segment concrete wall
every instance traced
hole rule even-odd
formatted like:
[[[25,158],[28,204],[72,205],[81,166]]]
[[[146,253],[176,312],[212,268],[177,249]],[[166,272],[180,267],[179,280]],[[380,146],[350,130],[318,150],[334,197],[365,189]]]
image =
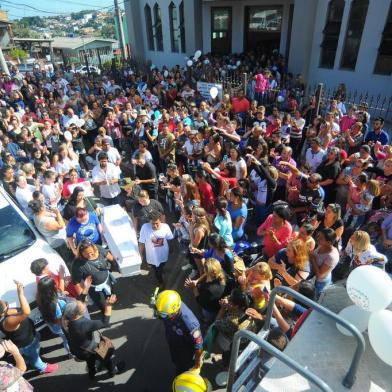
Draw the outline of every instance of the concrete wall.
[[[137,1],[127,2],[125,7],[128,24],[128,32],[131,45],[136,56],[140,56],[158,66],[166,65],[171,66],[178,64],[184,67],[186,62],[185,57],[193,55],[195,51],[199,49],[197,45],[201,43],[202,22],[200,16],[196,24],[196,16],[200,11],[200,7],[201,0],[184,0],[185,35],[186,43],[186,53],[171,51],[170,23],[169,12],[169,5],[171,1],[176,5],[178,16],[178,25],[179,23],[179,6],[182,0],[135,0]],[[156,2],[160,5],[161,13],[163,36],[163,51],[150,51],[148,49],[144,9],[147,3],[151,8],[153,25],[155,22],[153,8]]]
[[[288,23],[289,15],[289,7],[292,1],[288,0],[270,0],[266,1],[258,0],[247,0],[243,1],[222,1],[204,2],[202,11],[203,13],[203,51],[207,53],[211,51],[211,7],[232,7],[232,53],[239,53],[243,51],[244,47],[245,15],[245,6],[283,6],[282,25],[280,44],[280,52],[285,54],[286,48]]]
[[[391,0],[370,0],[360,46],[355,71],[340,69],[341,57],[348,23],[351,0],[346,1],[336,55],[333,69],[319,68],[320,52],[320,47],[323,37],[322,31],[324,27],[328,5],[328,0],[319,0],[315,20],[318,21],[315,25],[312,44],[309,54],[310,64],[308,73],[304,75],[310,84],[321,82],[332,88],[343,82],[349,90],[356,90],[359,92],[369,92],[370,94],[392,96],[392,75],[378,75],[373,73],[374,68],[377,57],[377,53],[391,2]],[[297,38],[293,35],[294,40]]]

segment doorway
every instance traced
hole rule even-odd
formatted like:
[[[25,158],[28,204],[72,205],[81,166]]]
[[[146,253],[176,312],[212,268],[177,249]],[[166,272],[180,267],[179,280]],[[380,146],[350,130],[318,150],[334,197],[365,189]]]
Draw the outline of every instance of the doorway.
[[[232,28],[232,11],[231,7],[211,7],[211,49],[212,53],[217,54],[231,54]]]
[[[245,9],[245,20],[244,45],[245,51],[253,51],[257,53],[270,54],[275,50],[280,51],[280,43],[282,19],[283,7],[281,6],[274,7],[256,6],[247,6]]]

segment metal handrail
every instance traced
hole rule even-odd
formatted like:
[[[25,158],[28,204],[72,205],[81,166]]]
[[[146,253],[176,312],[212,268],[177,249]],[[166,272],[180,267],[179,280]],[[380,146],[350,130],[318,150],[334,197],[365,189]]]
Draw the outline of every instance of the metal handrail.
[[[271,355],[276,357],[289,367],[296,371],[304,377],[312,382],[324,392],[333,392],[333,390],[320,378],[301,365],[283,352],[279,350],[263,339],[262,339],[257,335],[252,332],[245,330],[239,330],[234,336],[233,344],[231,354],[231,359],[230,363],[227,387],[227,392],[235,392],[233,390],[235,374],[236,361],[238,354],[241,338],[245,338],[259,345],[260,347]]]
[[[279,293],[284,293],[293,297],[309,307],[332,319],[337,323],[341,325],[350,331],[357,341],[357,346],[349,369],[342,383],[344,387],[351,388],[355,381],[360,360],[365,350],[365,341],[362,334],[358,330],[356,327],[338,315],[317,303],[300,294],[296,291],[288,287],[280,286],[272,290],[269,301],[263,330],[269,330],[273,310],[273,306],[275,303],[276,295]]]
[[[351,388],[355,381],[360,360],[365,350],[365,341],[362,335],[355,326],[336,314],[317,303],[300,294],[289,287],[280,286],[273,289],[270,295],[264,325],[262,331],[269,331],[272,315],[277,293],[282,293],[287,294],[293,297],[309,307],[332,319],[337,323],[341,325],[350,331],[357,341],[357,346],[349,369],[342,382],[343,386],[347,388]],[[234,337],[231,359],[228,378],[228,392],[232,392],[234,381],[240,340],[242,336],[246,337],[263,347],[266,351],[280,359],[282,362],[298,371],[302,375],[312,381],[321,388],[318,382],[321,381],[314,375],[307,370],[303,368],[285,354],[268,344],[261,344],[262,340],[256,335],[257,341],[249,337],[255,338],[247,331],[238,331]],[[313,381],[314,376],[315,377],[318,381]]]

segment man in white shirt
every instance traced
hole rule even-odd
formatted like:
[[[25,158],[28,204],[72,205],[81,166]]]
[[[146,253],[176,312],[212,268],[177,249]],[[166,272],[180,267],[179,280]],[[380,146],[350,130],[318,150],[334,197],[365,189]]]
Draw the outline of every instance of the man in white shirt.
[[[27,182],[25,175],[21,175],[17,177],[17,187],[15,193],[16,200],[17,200],[22,210],[25,214],[27,217],[32,218],[33,215],[31,210],[28,205],[32,198],[33,193],[36,189],[33,185],[29,185]]]
[[[96,160],[98,164],[99,160],[99,156],[101,152],[105,152],[107,154],[108,158],[108,162],[120,167],[121,159],[122,161],[121,156],[117,149],[116,148],[111,146],[111,144],[110,139],[106,137],[102,139],[102,150],[97,153]]]
[[[161,222],[161,213],[155,210],[150,213],[150,222],[143,224],[141,228],[139,239],[139,250],[142,258],[145,250],[146,254],[146,261],[153,269],[161,291],[164,287],[163,272],[164,266],[168,259],[169,253],[169,245],[168,241],[173,239],[173,234],[168,224]]]
[[[313,173],[315,172],[317,168],[324,159],[326,155],[326,153],[321,147],[320,139],[316,137],[316,138],[312,139],[311,142],[311,147],[307,149],[306,153],[305,158],[306,163],[310,166],[311,170],[312,174]]]
[[[120,204],[121,189],[118,183],[120,178],[121,171],[120,168],[112,163],[108,162],[108,156],[106,152],[101,152],[98,157],[99,163],[93,168],[92,173],[92,179],[93,185],[99,186],[100,193],[103,204],[107,206],[116,204]]]

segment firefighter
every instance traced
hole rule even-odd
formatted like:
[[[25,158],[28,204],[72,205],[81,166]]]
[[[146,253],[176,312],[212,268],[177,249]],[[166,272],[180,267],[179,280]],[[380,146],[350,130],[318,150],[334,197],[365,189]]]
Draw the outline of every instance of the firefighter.
[[[155,305],[156,315],[164,322],[166,335],[172,360],[176,368],[176,374],[178,375],[190,369],[200,369],[202,364],[203,340],[200,328],[200,323],[188,306],[181,301],[181,297],[176,291],[170,290],[166,290],[159,293],[156,298]]]

